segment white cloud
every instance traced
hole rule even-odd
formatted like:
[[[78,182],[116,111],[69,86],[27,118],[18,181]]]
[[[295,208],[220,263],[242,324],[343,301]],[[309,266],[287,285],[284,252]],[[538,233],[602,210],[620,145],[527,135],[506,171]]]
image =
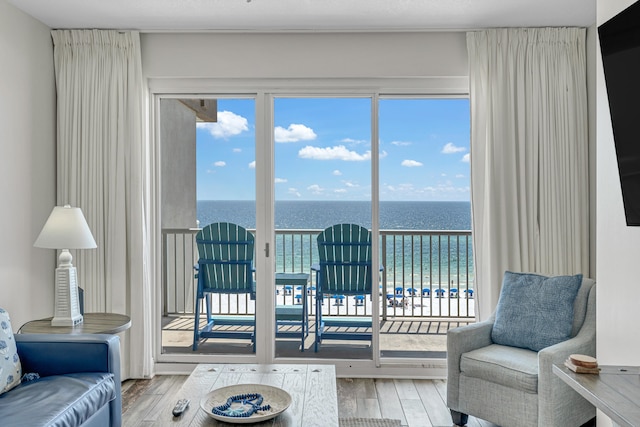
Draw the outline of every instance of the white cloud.
[[[255,159],[254,161],[250,162],[248,165],[249,168],[251,169],[255,169],[256,165]]]
[[[334,193],[347,193],[347,190],[345,189],[338,189],[334,190]]]
[[[221,111],[217,113],[218,122],[200,122],[196,123],[197,128],[207,130],[215,138],[229,138],[227,137],[238,135],[244,131],[248,131],[249,129],[247,119],[230,111]]]
[[[355,188],[359,187],[359,185],[350,181],[343,181],[343,182],[346,187]]]
[[[317,184],[313,184],[309,186],[306,189],[314,194],[321,194],[324,190],[322,187]]]
[[[401,164],[402,166],[407,167],[419,167],[424,165],[420,162],[413,160],[403,160]]]
[[[380,159],[385,158],[388,154],[387,152],[383,150],[379,155],[379,157]]]
[[[392,141],[391,144],[397,146],[407,146],[411,145],[411,142],[401,141]]]
[[[458,147],[453,144],[454,143],[449,142],[442,148],[441,153],[446,154],[452,154],[466,151],[466,148],[462,147]]]
[[[243,152],[242,151],[242,149],[238,148],[234,148],[233,151],[235,153]]]
[[[343,173],[339,170],[334,170],[332,173],[332,175],[337,176],[341,176],[342,174]]]
[[[468,153],[464,155],[461,160],[462,162],[469,163],[470,161],[470,153]]]
[[[276,184],[279,183],[284,183],[288,182],[288,180],[284,178],[275,178],[275,182]]]
[[[279,143],[290,142],[295,142],[303,140],[314,140],[317,136],[314,131],[310,128],[304,125],[300,124],[292,124],[286,129],[277,125],[274,130],[274,134],[275,142],[281,142]]]
[[[392,192],[401,192],[405,194],[408,193],[415,191],[414,188],[413,184],[409,183],[403,183],[396,185],[391,185],[387,184],[386,183],[384,187],[388,190]]]
[[[296,188],[291,187],[291,188],[288,189],[288,193],[293,195],[297,197],[301,197],[301,195]]]
[[[420,200],[468,200],[470,190],[468,186],[456,186],[451,181],[447,180],[435,184],[422,187],[417,187],[410,183],[399,183],[395,184],[387,183],[383,183],[380,187],[382,196],[387,200],[405,200],[409,199]]]
[[[451,182],[445,182],[447,183],[442,183],[435,186],[429,186],[424,188],[423,192],[432,194],[433,195],[439,195],[467,193],[470,191],[469,187],[458,187],[454,186]]]
[[[340,146],[328,147],[323,148],[321,147],[307,146],[303,148],[298,152],[298,157],[303,158],[321,160],[332,160],[355,161],[365,161],[371,159],[371,152],[367,150],[364,154],[360,154],[354,151],[349,150],[343,145],[338,145]]]
[[[226,162],[224,161],[216,161],[214,164],[214,166],[218,167],[222,167],[226,166]]]
[[[454,177],[459,178],[464,178],[467,177],[463,174],[458,174]]]
[[[368,142],[369,141],[363,140],[357,140],[350,138],[345,138],[340,141],[340,142],[353,145],[364,144]]]

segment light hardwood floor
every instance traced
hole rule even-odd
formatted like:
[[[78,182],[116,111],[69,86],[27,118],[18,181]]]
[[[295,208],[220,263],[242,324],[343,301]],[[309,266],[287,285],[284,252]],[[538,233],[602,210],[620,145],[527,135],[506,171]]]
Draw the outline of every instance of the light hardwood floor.
[[[340,418],[360,417],[365,418],[383,418],[400,419],[404,427],[448,427],[453,425],[446,404],[446,382],[442,380],[367,379],[337,378],[337,387]],[[174,405],[176,398],[175,393],[188,377],[180,375],[157,376],[150,380],[127,380],[122,384],[123,402],[123,426],[128,427],[139,426],[145,415],[160,405]],[[468,427],[498,427],[491,423],[470,416]]]

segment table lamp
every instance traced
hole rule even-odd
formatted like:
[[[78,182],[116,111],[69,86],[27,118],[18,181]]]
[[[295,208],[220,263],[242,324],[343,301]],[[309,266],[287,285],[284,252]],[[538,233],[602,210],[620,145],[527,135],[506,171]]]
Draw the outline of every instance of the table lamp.
[[[59,264],[55,271],[55,295],[54,316],[51,322],[51,326],[74,326],[83,322],[83,318],[80,312],[78,297],[78,289],[76,268],[72,264],[72,256],[68,249],[88,249],[97,247],[96,243],[89,228],[81,209],[65,205],[64,207],[56,206],[51,213],[40,234],[34,243],[35,247],[54,249],[60,249]]]

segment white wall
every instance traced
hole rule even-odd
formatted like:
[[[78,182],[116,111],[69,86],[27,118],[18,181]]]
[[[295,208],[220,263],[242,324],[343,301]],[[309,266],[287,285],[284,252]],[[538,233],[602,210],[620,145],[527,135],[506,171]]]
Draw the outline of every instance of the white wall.
[[[176,99],[163,99],[160,104],[160,139],[162,156],[161,163],[161,228],[192,228],[197,226],[196,198],[196,171],[194,166],[196,162],[196,113]],[[212,111],[217,112],[215,101],[212,105]]]
[[[596,193],[597,181],[597,174],[595,173],[597,165],[596,157],[597,145],[597,128],[596,124],[597,120],[596,112],[597,100],[596,61],[597,27],[595,24],[587,29],[586,47],[587,51],[587,86],[589,142],[589,189],[590,193],[589,206],[589,220],[590,224],[589,228],[590,238],[590,277],[595,279],[597,277],[596,264],[596,247],[597,243],[596,234],[596,223],[597,197]]]
[[[465,33],[461,32],[439,33],[392,33],[248,34],[141,34],[143,73],[148,77],[155,78],[174,77],[219,78],[371,78],[443,76],[468,76]]]
[[[10,5],[4,0],[0,0],[0,121],[0,306],[9,311],[15,329],[29,320],[53,315],[53,291],[55,260],[54,251],[34,248],[33,243],[55,203],[55,131],[55,91],[52,44],[49,28]]]

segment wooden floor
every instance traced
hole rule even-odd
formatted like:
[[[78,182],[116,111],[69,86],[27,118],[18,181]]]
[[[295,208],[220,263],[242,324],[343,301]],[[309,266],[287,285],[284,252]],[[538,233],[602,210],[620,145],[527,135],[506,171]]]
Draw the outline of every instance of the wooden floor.
[[[448,427],[453,425],[446,404],[446,382],[441,380],[357,379],[337,378],[337,387],[340,418],[383,418],[400,419],[404,427]],[[175,393],[189,376],[180,375],[157,376],[150,380],[127,380],[122,384],[123,402],[123,427],[142,426],[141,419],[160,405],[173,407],[177,398]],[[470,417],[468,427],[498,427],[491,423]]]

